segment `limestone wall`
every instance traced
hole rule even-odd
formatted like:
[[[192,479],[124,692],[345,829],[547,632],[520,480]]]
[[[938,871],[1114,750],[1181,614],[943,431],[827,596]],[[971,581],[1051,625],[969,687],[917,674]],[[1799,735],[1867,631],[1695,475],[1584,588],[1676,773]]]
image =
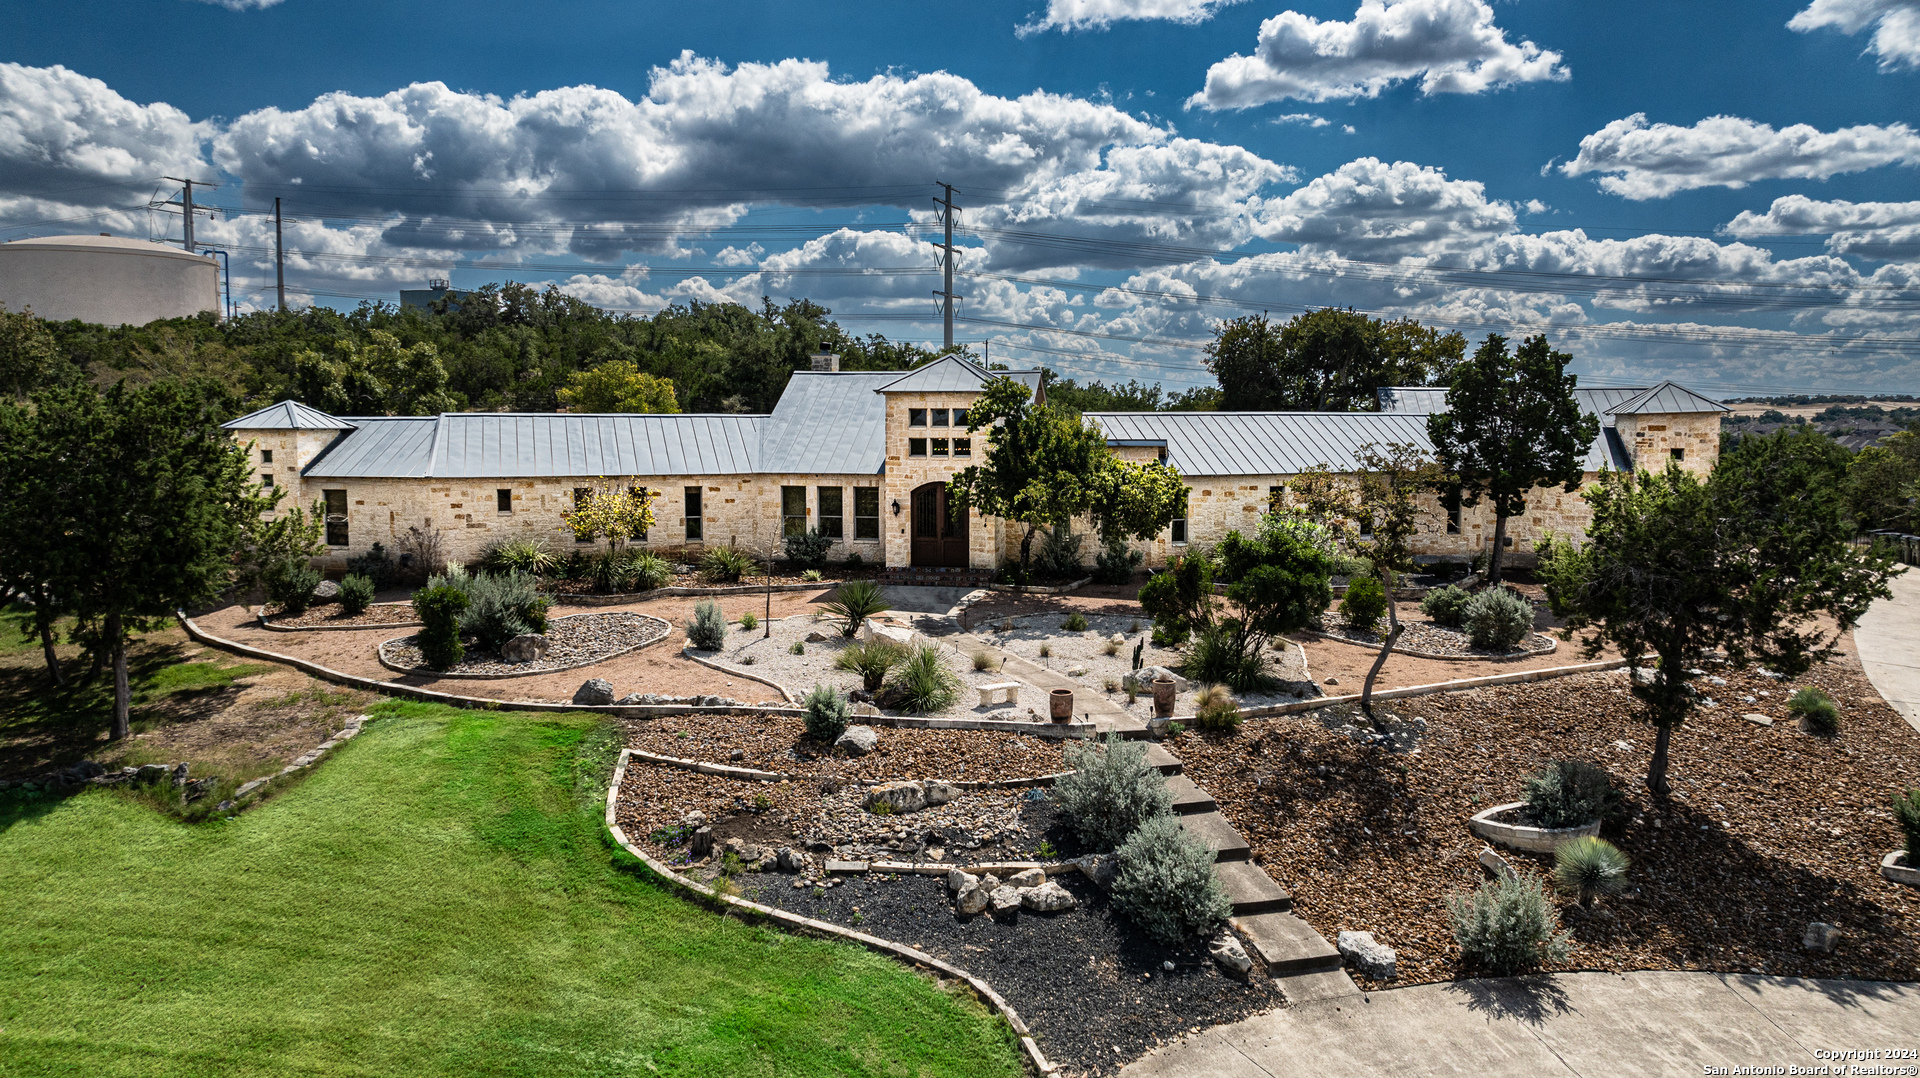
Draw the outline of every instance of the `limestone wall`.
[[[1647,414],[1616,417],[1616,429],[1631,454],[1636,471],[1658,471],[1665,469],[1678,449],[1682,467],[1703,479],[1711,472],[1718,459],[1720,426],[1720,413],[1690,413],[1686,414]]]
[[[909,409],[952,409],[970,407],[979,394],[974,392],[919,393],[890,391],[887,396],[886,472],[882,500],[886,565],[901,566],[911,565],[911,493],[925,483],[947,483],[955,473],[983,459],[986,448],[986,431],[968,432],[965,427],[911,427]],[[968,510],[969,565],[976,568],[995,568],[1001,563],[1009,529],[1003,521]],[[910,451],[911,439],[928,439],[928,456],[914,456]],[[966,439],[971,442],[969,456],[954,455],[953,439]],[[933,456],[933,439],[948,439],[948,456]],[[892,509],[896,501],[900,508],[897,516]]]

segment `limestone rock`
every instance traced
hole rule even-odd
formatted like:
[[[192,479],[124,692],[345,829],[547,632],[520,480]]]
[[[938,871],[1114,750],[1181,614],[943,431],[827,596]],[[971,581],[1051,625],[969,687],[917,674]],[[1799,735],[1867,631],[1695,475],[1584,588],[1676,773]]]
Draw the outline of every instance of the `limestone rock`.
[[[340,594],[340,586],[337,582],[323,579],[314,590],[311,601],[315,603],[321,603],[337,601]]]
[[[963,915],[974,915],[983,911],[989,906],[991,891],[982,880],[974,879],[958,892],[955,900],[957,912]]]
[[[1118,857],[1112,854],[1088,854],[1078,859],[1075,863],[1079,871],[1097,886],[1104,890],[1109,889],[1117,877],[1118,871]]]
[[[926,808],[928,802],[925,789],[922,783],[915,781],[895,781],[877,784],[869,789],[863,801],[863,807],[873,812],[882,805],[888,806],[886,811],[896,814],[912,813]]]
[[[189,764],[184,761],[171,768],[171,784],[176,788],[184,787],[188,783]]]
[[[1082,665],[1070,666],[1067,672],[1068,676],[1075,677],[1083,677],[1087,675],[1088,671],[1086,666]]]
[[[610,682],[602,678],[592,678],[583,683],[572,698],[572,704],[584,706],[602,706],[614,704],[615,699],[613,688]]]
[[[682,824],[695,829],[706,826],[710,820],[704,812],[695,810],[685,814],[682,819]]]
[[[1117,632],[1108,637],[1107,643],[1117,646],[1124,646],[1126,642],[1125,636],[1121,633]]]
[[[1152,683],[1161,677],[1172,678],[1177,693],[1185,693],[1191,691],[1191,683],[1185,678],[1164,666],[1144,666],[1138,671],[1128,675],[1123,680],[1123,684],[1131,684],[1143,695],[1152,693]]]
[[[988,901],[995,916],[1010,913],[1018,910],[1021,904],[1020,890],[1010,886],[1003,885],[993,889],[988,896]]]
[[[1075,897],[1058,883],[1044,882],[1039,885],[1019,891],[1021,906],[1031,911],[1045,913],[1056,912],[1073,908],[1077,903]]]
[[[540,661],[546,657],[550,649],[549,641],[544,635],[528,633],[514,637],[501,646],[499,653],[502,662],[516,664]]]
[[[1813,922],[1808,925],[1803,940],[1803,946],[1805,950],[1823,953],[1833,953],[1840,939],[1840,931],[1835,925],[1819,922]]]
[[[1765,727],[1771,727],[1775,721],[1771,718],[1762,714],[1754,713],[1746,713],[1739,716],[1744,720],[1755,725]]]
[[[1507,861],[1489,846],[1483,848],[1478,857],[1479,863],[1497,879],[1511,879],[1515,877],[1515,872]]]
[[[1245,949],[1230,931],[1222,929],[1209,945],[1209,954],[1223,969],[1236,973],[1244,974],[1251,970],[1252,962]]]
[[[777,852],[776,867],[783,873],[797,873],[802,871],[806,864],[806,859],[803,854],[791,847],[783,847]]]
[[[1344,960],[1373,980],[1380,981],[1394,980],[1397,976],[1397,955],[1393,949],[1376,941],[1371,932],[1340,931],[1337,936],[1336,945]]]
[[[813,643],[827,642],[831,638],[826,634],[816,630],[808,633],[804,642]]]
[[[950,783],[933,780],[929,780],[922,783],[928,806],[936,806],[946,804],[956,799],[961,793],[959,788]]]
[[[139,767],[134,777],[134,781],[141,783],[157,782],[168,777],[170,770],[166,765],[150,764]]]
[[[848,727],[834,743],[835,748],[845,749],[854,756],[863,756],[873,751],[878,741],[877,732],[871,727],[863,725],[854,725]]]
[[[744,750],[736,748],[730,751],[729,756],[730,762],[739,762],[743,761],[745,757]]]
[[[1008,886],[1021,889],[1037,887],[1047,882],[1044,870],[1037,868],[1032,868],[1017,872],[1010,876],[1006,882]]]
[[[947,875],[947,885],[950,892],[956,894],[979,882],[979,877],[967,872],[963,869],[957,866],[950,869]]]

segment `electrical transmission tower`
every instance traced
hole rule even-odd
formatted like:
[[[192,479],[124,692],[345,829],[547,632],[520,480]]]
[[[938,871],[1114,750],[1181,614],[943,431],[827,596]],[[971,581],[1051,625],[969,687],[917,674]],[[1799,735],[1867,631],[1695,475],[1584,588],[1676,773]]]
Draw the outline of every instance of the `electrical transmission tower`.
[[[204,213],[210,218],[214,215],[215,209],[209,206],[196,206],[193,201],[193,189],[196,185],[206,188],[216,188],[220,185],[204,181],[197,181],[172,177],[162,177],[182,184],[182,197],[177,200],[157,201],[149,204],[155,208],[166,206],[180,207],[183,212],[183,248],[189,252],[195,252],[193,233],[195,213]]]
[[[944,190],[944,197],[935,197],[934,202],[942,208],[942,217],[944,228],[944,241],[940,248],[943,273],[943,289],[935,292],[943,319],[944,351],[951,352],[954,346],[954,307],[957,298],[953,292],[955,263],[953,236],[955,217],[959,211],[952,201],[954,190],[951,184],[937,183]]]

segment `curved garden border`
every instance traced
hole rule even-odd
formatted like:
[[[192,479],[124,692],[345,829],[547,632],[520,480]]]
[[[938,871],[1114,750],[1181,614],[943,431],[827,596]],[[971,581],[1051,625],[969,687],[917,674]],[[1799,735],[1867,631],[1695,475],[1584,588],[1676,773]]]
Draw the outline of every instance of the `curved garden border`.
[[[635,749],[628,749],[630,756],[655,764],[729,778],[769,782],[792,781],[802,777],[793,773],[765,771],[728,764],[723,764],[651,753]],[[962,790],[972,792],[987,790],[1050,787],[1068,771],[1000,780],[937,780]],[[952,865],[929,863],[928,872],[936,867],[943,872]],[[863,786],[892,780],[858,780]]]
[[[663,619],[630,611],[634,616],[658,623],[663,630],[657,636],[612,652],[569,665],[503,673],[464,673],[436,670],[426,667],[403,667],[389,660],[386,654],[387,646],[409,638],[400,637],[382,642],[376,649],[376,657],[382,666],[405,675],[470,680],[502,680],[568,671],[598,664],[662,642],[671,635],[673,626]],[[589,614],[574,614],[552,619],[556,623],[578,617],[597,616]]]
[[[294,633],[301,632],[365,631],[369,630],[414,627],[421,627],[425,623],[418,621],[390,622],[350,625],[286,626],[276,624],[268,619],[264,612],[266,606],[261,606],[256,611],[260,626],[268,631]],[[410,600],[403,600],[369,604],[372,606],[395,606],[410,605]]]
[[[587,593],[558,593],[553,596],[556,604],[572,606],[607,606],[641,602],[662,597],[711,596],[832,589],[845,582],[836,579],[810,583],[767,585],[733,585],[709,587],[667,586],[636,593],[623,593],[603,595]]]
[[[682,875],[648,855],[631,841],[616,821],[617,796],[629,762],[637,750],[623,749],[608,789],[604,823],[619,846],[667,882],[718,906],[748,912],[799,932],[817,934],[857,943],[878,953],[964,982],[1001,1015],[1015,1032],[1029,1065],[1040,1075],[1048,1075],[1056,1068],[1046,1060],[1018,1012],[983,978],[913,948],[884,939],[725,894]]]
[[[1504,655],[1478,654],[1456,655],[1412,649],[1396,645],[1393,650],[1394,654],[1433,660],[1463,662],[1475,661],[1484,662],[1514,662],[1554,653],[1557,649],[1557,643],[1550,635],[1530,630],[1530,635],[1539,635],[1547,640],[1547,647]],[[1303,630],[1301,635],[1352,645],[1378,651],[1381,642],[1366,642],[1316,630]]]

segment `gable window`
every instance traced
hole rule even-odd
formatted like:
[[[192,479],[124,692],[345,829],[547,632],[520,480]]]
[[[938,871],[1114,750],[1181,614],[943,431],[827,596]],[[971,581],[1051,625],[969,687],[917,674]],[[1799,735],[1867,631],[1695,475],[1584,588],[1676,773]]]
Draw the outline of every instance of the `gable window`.
[[[931,425],[938,427],[945,427],[949,425],[949,410],[943,408],[939,409],[933,409],[931,413]]]
[[[927,438],[908,438],[908,456],[913,457],[927,457]]]
[[[949,440],[945,438],[936,438],[931,440],[932,445],[931,452],[931,456],[944,457],[949,455],[948,450]]]
[[[345,489],[322,490],[325,507],[325,543],[330,546],[349,546],[349,535],[347,509],[347,493]]]
[[[909,426],[922,427],[927,426],[927,409],[923,408],[909,408]]]
[[[821,534],[837,540],[844,537],[843,488],[837,486],[829,487],[824,486],[816,488],[816,500],[819,517],[818,526]]]
[[[512,513],[512,494],[510,488],[497,488],[496,493],[496,507],[498,513]]]
[[[952,440],[952,455],[956,457],[971,457],[971,438],[957,438]]]
[[[591,489],[584,487],[577,487],[572,490],[574,508],[577,510],[584,506],[591,498]],[[591,537],[581,537],[576,534],[576,543],[590,543],[594,541]]]
[[[781,488],[782,500],[782,535],[788,537],[805,535],[807,530],[806,515],[806,487],[784,486]]]
[[[263,464],[271,464],[273,461],[272,449],[262,449],[260,452],[260,462]]]
[[[1178,515],[1170,524],[1170,533],[1171,541],[1176,544],[1184,544],[1188,542],[1188,518],[1189,506],[1187,493],[1182,493]]]
[[[1671,459],[1677,461],[1684,460],[1684,448],[1675,447],[1670,450]]]
[[[854,491],[855,540],[878,540],[880,536],[880,490],[875,487],[857,487]]]
[[[684,516],[685,534],[688,541],[703,540],[702,493],[702,488],[698,486],[686,486],[684,490]]]
[[[968,410],[964,408],[957,408],[952,410],[952,425],[955,427],[966,428],[968,425]]]

